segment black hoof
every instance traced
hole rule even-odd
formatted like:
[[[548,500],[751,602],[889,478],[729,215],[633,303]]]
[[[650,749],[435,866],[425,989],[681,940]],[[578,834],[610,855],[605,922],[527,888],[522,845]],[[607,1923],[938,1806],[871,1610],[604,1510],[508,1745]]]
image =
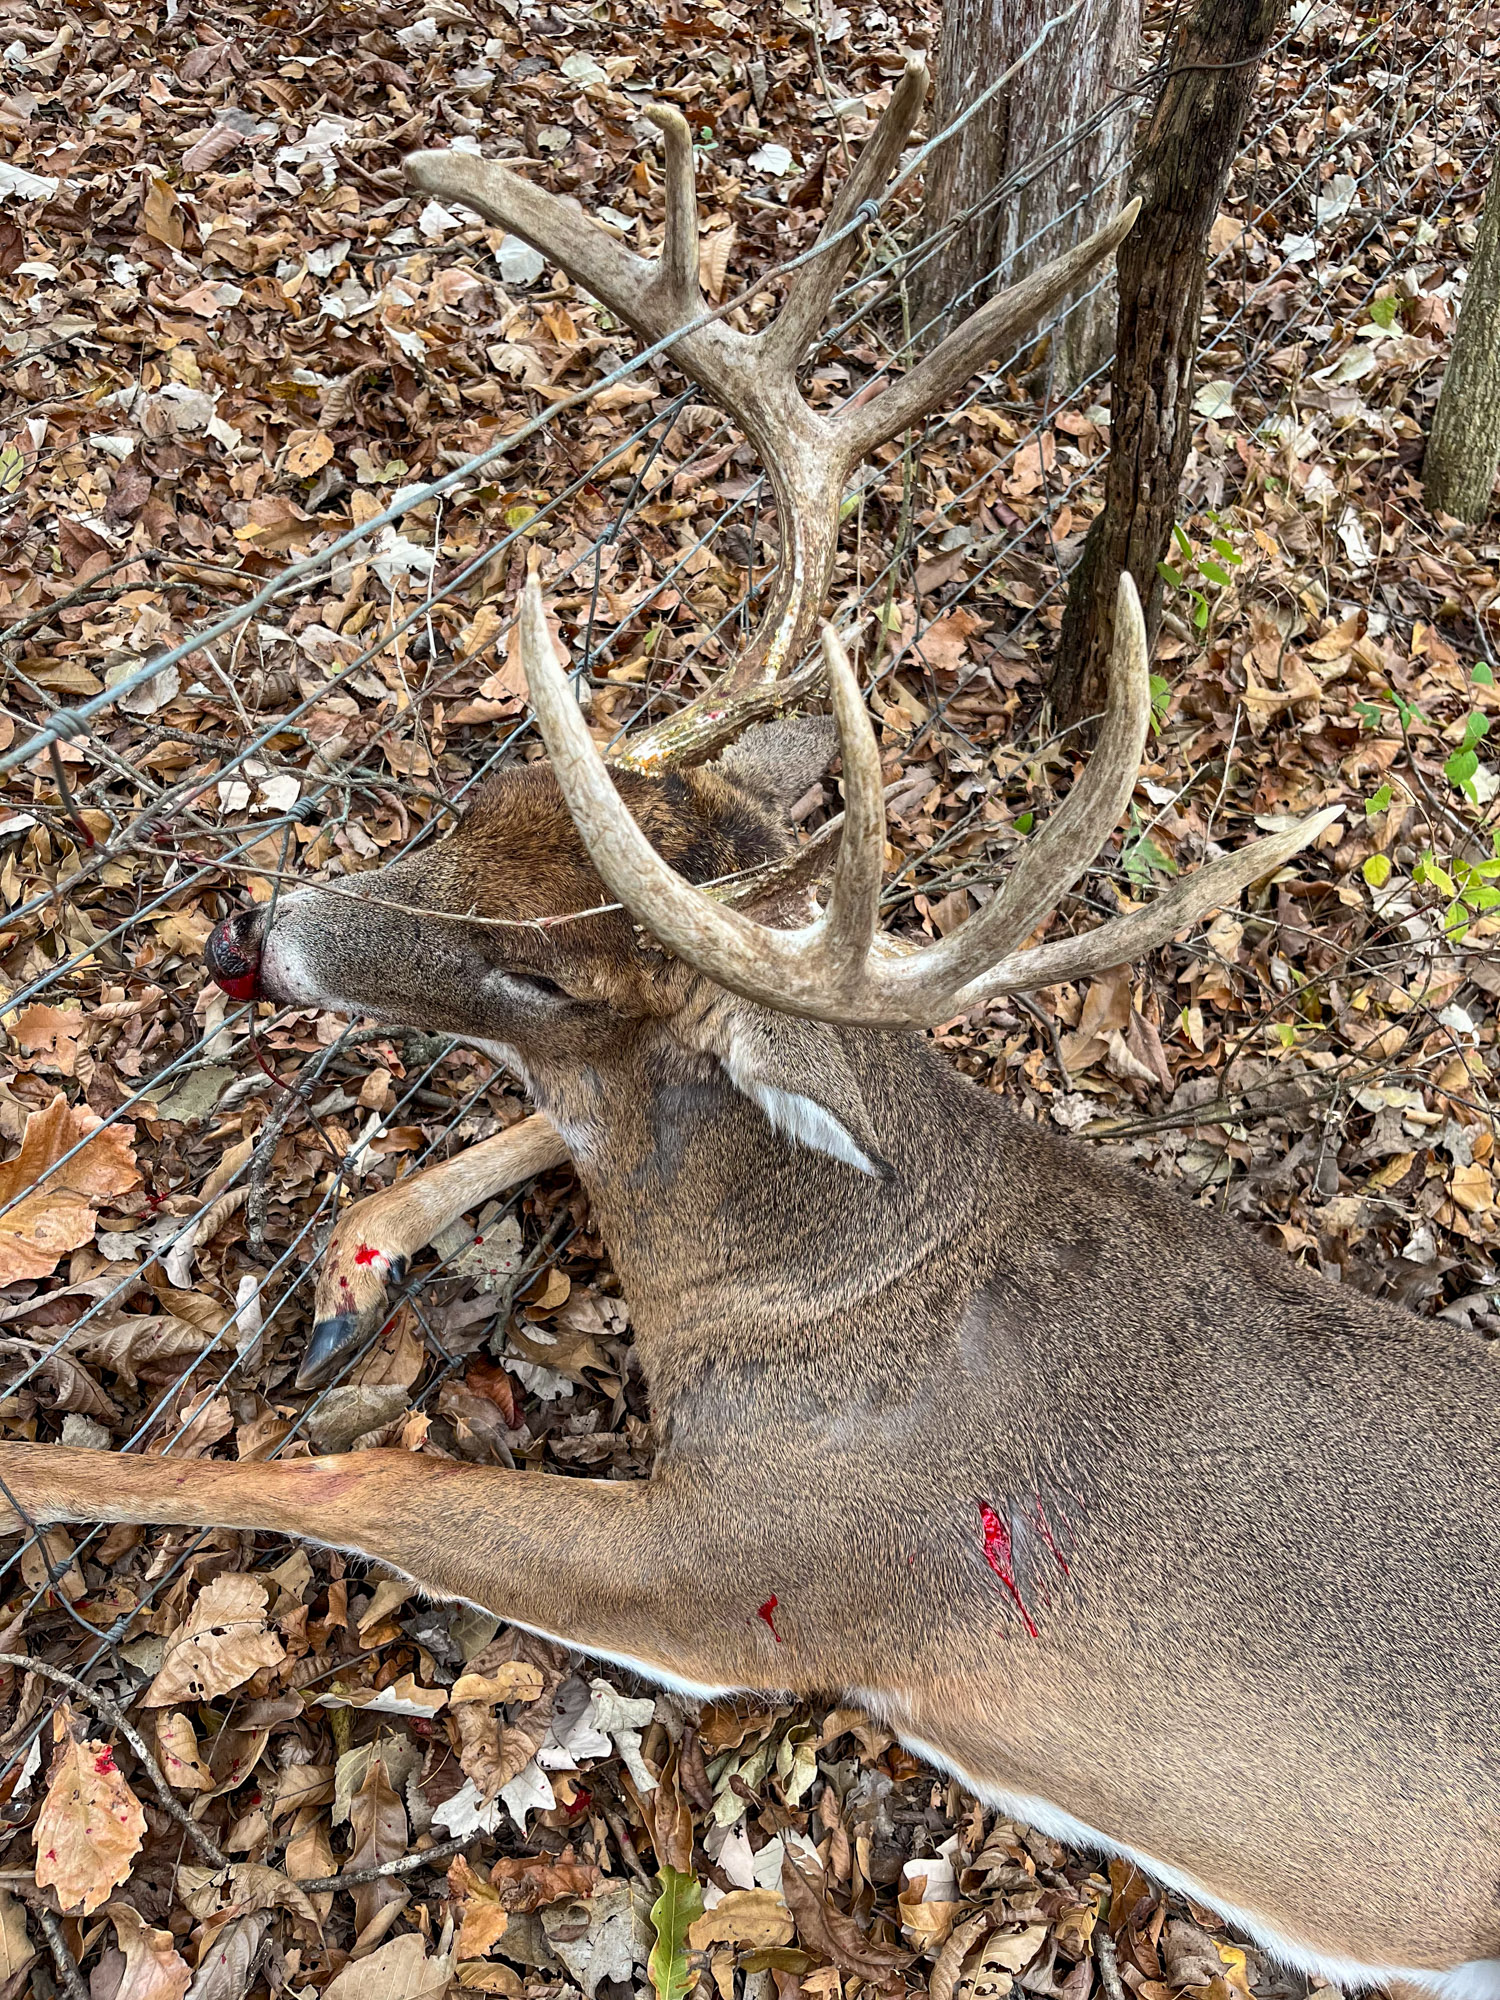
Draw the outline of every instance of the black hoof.
[[[348,1356],[361,1344],[364,1332],[359,1315],[353,1312],[344,1312],[322,1320],[316,1326],[297,1373],[295,1386],[300,1389],[318,1386]]]

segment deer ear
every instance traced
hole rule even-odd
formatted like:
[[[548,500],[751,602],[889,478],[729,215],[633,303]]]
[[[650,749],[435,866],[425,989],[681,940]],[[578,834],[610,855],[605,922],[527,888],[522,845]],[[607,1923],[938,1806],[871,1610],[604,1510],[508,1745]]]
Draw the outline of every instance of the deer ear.
[[[743,1001],[718,1010],[714,1051],[734,1087],[760,1107],[773,1127],[793,1142],[821,1152],[873,1178],[888,1179],[892,1169],[882,1155],[862,1090],[835,1031],[821,1022],[775,1013]]]
[[[748,728],[718,759],[715,767],[726,779],[786,813],[822,775],[837,748],[837,729],[832,717],[799,716],[780,718]]]

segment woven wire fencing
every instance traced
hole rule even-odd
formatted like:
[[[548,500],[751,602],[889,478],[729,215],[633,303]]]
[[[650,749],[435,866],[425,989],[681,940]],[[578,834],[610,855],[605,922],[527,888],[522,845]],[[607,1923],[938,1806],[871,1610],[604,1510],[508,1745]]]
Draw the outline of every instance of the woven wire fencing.
[[[37,1206],[71,1185],[90,1214],[77,1242],[20,1264],[0,1293],[0,1373],[7,1417],[41,1437],[130,1451],[203,1453],[235,1434],[241,1454],[343,1446],[370,1429],[384,1375],[367,1352],[322,1391],[293,1391],[318,1255],[341,1206],[514,1121],[520,1096],[487,1059],[446,1039],[226,1001],[200,969],[208,929],[248,894],[264,902],[318,870],[357,872],[439,839],[487,777],[537,750],[506,641],[528,558],[608,728],[667,715],[714,677],[754,621],[777,543],[774,503],[739,433],[663,360],[643,370],[597,312],[551,272],[510,284],[491,352],[504,416],[484,461],[391,520],[376,500],[402,473],[364,490],[365,535],[330,564],[288,566],[267,602],[209,642],[181,648],[267,578],[130,536],[1,630],[14,749],[0,814],[7,1070],[0,1233],[34,1241]],[[1400,457],[1419,435],[1436,352],[1369,317],[1378,295],[1432,303],[1453,296],[1435,251],[1485,160],[1483,8],[1453,17],[1401,0],[1374,31],[1334,5],[1302,8],[1272,54],[1215,240],[1199,373],[1208,385],[1183,508],[1217,505],[1237,476],[1236,438],[1267,452],[1363,421]],[[1108,437],[1107,360],[1064,396],[1053,393],[1045,343],[1031,340],[855,479],[833,593],[838,623],[856,638],[887,751],[957,798],[942,838],[909,855],[886,892],[893,912],[1002,863],[1013,842],[1004,789],[1049,747],[1040,697],[1067,581],[1097,500]],[[391,1300],[421,1358],[399,1408],[443,1421],[445,1392],[484,1342],[527,1382],[543,1379],[505,1336],[509,1301],[544,1294],[587,1224],[564,1200],[537,1212],[525,1190],[422,1258]],[[129,1634],[191,1564],[203,1536],[166,1535],[129,1603],[111,1595],[105,1531],[52,1530],[6,1545],[1,1626],[128,1702],[144,1678]],[[871,227],[809,377],[809,394],[831,406],[922,350],[914,283],[934,248],[908,199]],[[18,1822],[29,1810],[53,1691],[31,1680],[2,1743],[0,1778]],[[605,394],[540,422],[551,388],[520,323],[555,343],[596,340]],[[1331,489],[1324,508],[1351,556],[1330,595],[1381,611],[1382,570],[1353,504]],[[1050,254],[1123,199],[1124,152],[1019,257]],[[306,404],[326,431],[358,419],[360,381],[307,370]],[[499,240],[469,229],[453,245],[454,297],[490,284]],[[1093,128],[1058,138],[1027,174],[1060,177]],[[67,711],[93,679],[128,683],[81,723]],[[147,424],[171,431],[171,384],[140,391]],[[498,1281],[474,1247],[500,1233],[514,1248]],[[167,649],[183,656],[142,681],[140,669]],[[986,197],[1014,200],[1024,175]],[[1092,885],[1111,908],[1107,866]]]

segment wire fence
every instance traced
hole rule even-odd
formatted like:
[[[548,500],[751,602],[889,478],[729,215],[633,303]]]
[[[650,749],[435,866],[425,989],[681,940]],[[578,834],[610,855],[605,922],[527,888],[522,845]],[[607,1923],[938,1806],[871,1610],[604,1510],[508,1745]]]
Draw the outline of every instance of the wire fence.
[[[99,647],[92,614],[147,583],[224,600],[259,579],[137,542],[72,596],[49,597],[2,632],[14,742],[0,815],[0,931],[19,977],[0,1010],[13,1037],[23,1020],[78,1042],[52,1073],[80,1103],[104,1064],[120,1078],[116,1100],[47,1165],[64,1166],[111,1128],[144,1128],[155,1148],[151,1205],[131,1233],[48,1280],[0,1289],[0,1377],[12,1410],[29,1396],[47,1436],[69,1415],[75,1433],[122,1450],[192,1448],[205,1411],[244,1384],[248,1365],[284,1348],[275,1400],[290,1415],[280,1451],[311,1438],[360,1357],[324,1390],[298,1397],[283,1387],[306,1335],[315,1259],[342,1204],[499,1127],[504,1085],[445,1038],[345,1026],[331,1035],[297,1013],[200,1000],[197,953],[208,920],[309,871],[394,860],[441,834],[488,776],[528,753],[531,729],[512,701],[487,744],[469,734],[464,775],[446,783],[440,745],[459,735],[448,711],[474,673],[460,640],[482,598],[504,613],[487,637],[501,659],[527,551],[542,548],[544,584],[602,713],[619,729],[672,712],[712,678],[758,611],[777,534],[773,503],[730,424],[631,354],[579,396],[536,412],[446,475],[265,581],[241,602],[76,702],[59,634]],[[1222,480],[1228,432],[1273,446],[1288,424],[1327,432],[1363,379],[1346,367],[1375,295],[1430,283],[1433,243],[1482,168],[1489,132],[1466,108],[1487,89],[1478,5],[1456,18],[1401,0],[1374,30],[1334,6],[1301,6],[1268,62],[1216,241],[1200,374],[1214,383],[1189,479],[1189,502]],[[922,692],[910,742],[943,730],[972,750],[966,698],[1000,666],[1028,670],[1048,650],[1105,448],[1107,363],[1057,397],[1031,337],[906,443],[857,476],[835,591],[840,624],[866,634],[867,679],[877,706],[902,677]],[[87,1371],[90,1346],[118,1322],[152,1262],[181,1302],[216,1231],[241,1209],[255,1225],[236,1285],[131,1423],[88,1429],[109,1402]],[[99,1547],[101,1530],[24,1538],[3,1563],[7,1627],[72,1625],[73,1670],[129,1702],[143,1677],[122,1649],[132,1621],[182,1575],[203,1538],[169,1540],[139,1602],[118,1616],[68,1582]],[[837,304],[811,383],[831,403],[922,351],[910,300],[937,245],[899,201],[881,212]],[[405,1074],[294,1203],[278,1191],[277,1148],[290,1131],[359,1111],[360,1049],[375,1040],[401,1051]],[[400,1290],[430,1359],[413,1407],[430,1410],[468,1353],[434,1306],[463,1246],[425,1258]],[[22,1817],[50,1705],[37,1685],[0,1745],[0,1781]],[[1114,205],[1129,173],[1122,155],[1017,257],[1049,254]],[[504,533],[478,543],[452,533],[481,488],[502,479],[520,495]],[[317,594],[346,595],[359,565],[383,577],[385,605],[332,631]],[[1059,175],[1094,132],[1091,120],[985,199],[1013,200],[1025,179]],[[589,397],[635,383],[649,391],[641,422],[621,431],[599,425]],[[1411,434],[1397,420],[1436,379],[1429,363],[1390,377],[1384,410],[1395,445]],[[955,667],[940,640],[960,612],[982,612],[990,643]],[[1351,567],[1334,594],[1381,607],[1379,563]],[[891,886],[891,901],[946,878],[936,849]],[[302,1058],[291,1086],[262,1066],[281,1030]],[[566,1250],[567,1233],[531,1241],[524,1280]],[[253,1141],[227,1176],[205,1131]],[[0,1231],[36,1191],[12,1178],[0,1208]],[[390,1133],[417,1127],[422,1137],[402,1152],[378,1150]],[[342,696],[357,743],[328,726]]]

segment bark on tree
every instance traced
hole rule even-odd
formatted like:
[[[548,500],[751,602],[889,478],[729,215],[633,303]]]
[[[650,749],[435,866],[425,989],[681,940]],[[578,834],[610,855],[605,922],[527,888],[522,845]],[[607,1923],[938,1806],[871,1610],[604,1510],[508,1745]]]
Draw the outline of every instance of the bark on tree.
[[[1137,103],[1115,94],[1136,75],[1141,0],[1084,0],[1077,14],[1051,36],[1016,78],[934,155],[926,177],[923,218],[924,237],[941,231],[966,210],[977,207],[923,264],[916,278],[917,323],[933,342],[998,287],[991,275],[1004,262],[1010,283],[1090,233],[1122,204],[1118,169],[1130,146]],[[947,0],[937,68],[933,130],[945,126],[1022,54],[1057,8],[1054,0]],[[1054,388],[1065,393],[1096,368],[1108,352],[1113,316],[1113,285],[1094,278],[1058,309],[1050,349]],[[999,201],[985,199],[1017,175],[1020,183]],[[1069,137],[1101,112],[1096,126],[1074,141]]]
[[[1143,196],[1142,214],[1117,254],[1119,304],[1111,399],[1111,443],[1104,509],[1094,522],[1070,582],[1051,692],[1061,720],[1073,723],[1102,710],[1119,575],[1128,568],[1139,587],[1153,646],[1161,621],[1164,588],[1156,566],[1165,558],[1191,435],[1193,381],[1210,231],[1220,208],[1263,57],[1281,17],[1285,0],[1199,0],[1173,40],[1163,91],[1138,148],[1129,191]]]
[[[1426,450],[1423,481],[1427,506],[1473,524],[1483,520],[1489,509],[1500,459],[1500,157],[1497,153],[1483,205],[1474,253]]]

